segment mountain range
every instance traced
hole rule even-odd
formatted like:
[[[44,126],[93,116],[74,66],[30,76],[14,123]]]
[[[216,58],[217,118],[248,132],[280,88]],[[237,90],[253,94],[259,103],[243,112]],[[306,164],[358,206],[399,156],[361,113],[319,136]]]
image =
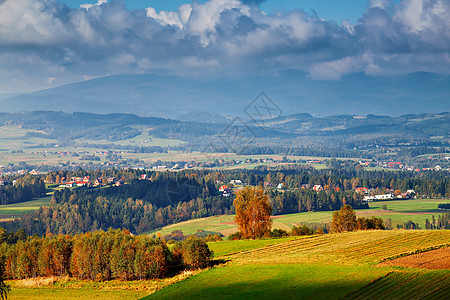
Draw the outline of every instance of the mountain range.
[[[65,85],[59,87],[27,93],[10,95],[0,95],[0,111],[9,112],[44,110],[71,112],[112,113],[133,113],[142,116],[156,116],[187,121],[223,122],[227,116],[245,116],[244,110],[261,91],[265,92],[277,105],[283,114],[301,113],[305,112],[317,116],[345,114],[364,116],[370,114],[397,116],[413,113],[432,113],[450,111],[450,77],[424,73],[415,73],[401,76],[381,77],[368,76],[361,74],[349,76],[337,81],[322,81],[314,80],[301,73],[291,71],[287,71],[276,76],[232,77],[220,76],[206,80],[200,80],[194,77],[190,79],[167,75],[153,75],[149,74],[108,76]]]

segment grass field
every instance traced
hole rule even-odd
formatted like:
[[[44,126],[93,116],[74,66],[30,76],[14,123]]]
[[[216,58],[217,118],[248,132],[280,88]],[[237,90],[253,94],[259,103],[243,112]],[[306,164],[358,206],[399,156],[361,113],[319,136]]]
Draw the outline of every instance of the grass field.
[[[40,207],[48,205],[51,199],[51,195],[46,197],[35,200],[20,203],[5,205],[0,205],[0,221],[9,220],[16,217],[20,217],[27,212],[39,209]]]
[[[64,300],[81,299],[109,299],[113,300],[126,299],[138,299],[176,282],[182,280],[198,273],[200,271],[187,271],[174,277],[154,280],[132,281],[125,281],[113,280],[105,282],[97,282],[85,280],[83,281],[66,277],[60,278],[54,277],[7,281],[12,289],[8,295],[8,299],[17,300],[35,299],[39,300],[60,299]]]
[[[401,224],[409,220],[419,224],[422,229],[427,218],[430,222],[433,214],[435,217],[446,212],[437,208],[439,203],[450,203],[450,199],[414,199],[412,200],[394,200],[374,202],[369,203],[370,209],[362,210],[357,210],[357,216],[362,217],[371,217],[373,216],[380,217],[385,220],[389,217],[392,221],[392,225],[395,229],[397,224]],[[167,226],[158,231],[151,232],[157,234],[158,232],[164,235],[176,230],[181,230],[185,234],[191,234],[195,233],[199,230],[214,231],[219,232],[227,236],[232,233],[237,231],[237,226],[233,223],[234,215],[224,215],[200,219],[196,219]],[[323,212],[308,212],[276,216],[273,220],[273,228],[280,228],[288,231],[293,225],[297,225],[303,223],[326,223],[331,221],[333,212],[329,211]],[[383,204],[387,205],[388,210],[382,210]]]
[[[254,249],[248,249],[248,241],[236,241],[225,243],[211,243],[211,248],[217,253],[221,253],[220,258],[229,261],[224,265],[215,267],[200,274],[158,291],[143,299],[303,299],[419,299],[423,298],[438,299],[449,299],[450,270],[433,270],[381,267],[374,267],[382,258],[446,243],[450,245],[450,231],[371,231],[307,237],[275,243],[266,242],[266,246]],[[235,253],[240,246],[242,251]]]

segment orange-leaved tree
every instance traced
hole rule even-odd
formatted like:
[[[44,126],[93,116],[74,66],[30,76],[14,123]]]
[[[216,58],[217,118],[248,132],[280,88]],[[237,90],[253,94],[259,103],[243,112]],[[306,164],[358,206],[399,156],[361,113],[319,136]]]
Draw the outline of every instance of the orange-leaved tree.
[[[356,228],[357,224],[356,215],[352,207],[348,205],[344,205],[339,211],[335,211],[333,214],[331,230],[333,233],[337,233],[350,231],[354,231]]]
[[[270,218],[272,213],[272,208],[269,202],[268,196],[264,192],[263,187],[247,187],[237,193],[236,199],[234,200],[234,204],[236,212],[235,221],[237,224],[242,238],[254,238],[261,237],[271,229],[272,222]]]

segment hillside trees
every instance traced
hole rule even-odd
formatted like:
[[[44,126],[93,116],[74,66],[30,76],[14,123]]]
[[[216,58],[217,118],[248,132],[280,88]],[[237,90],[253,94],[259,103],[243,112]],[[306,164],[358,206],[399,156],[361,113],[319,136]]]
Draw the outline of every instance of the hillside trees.
[[[31,237],[24,241],[20,241],[15,244],[9,245],[5,243],[0,244],[1,256],[0,261],[5,263],[5,275],[11,279],[20,279],[43,276],[72,276],[77,278],[100,281],[113,279],[128,280],[144,280],[164,277],[172,265],[172,254],[163,240],[151,238],[145,235],[133,236],[126,230],[110,230],[106,232],[98,231],[73,236],[65,235],[42,237]],[[181,258],[187,267],[203,267],[208,263],[212,253],[205,242],[197,238],[187,239]]]
[[[3,299],[7,299],[7,293],[9,292],[10,288],[4,281],[5,281],[4,268],[4,263],[2,258],[0,256],[0,299],[5,300]]]
[[[256,238],[261,237],[271,229],[272,222],[270,218],[272,213],[272,208],[269,202],[268,196],[266,195],[261,187],[247,187],[237,193],[234,204],[236,211],[235,222],[237,223],[240,233],[243,238]]]
[[[377,230],[384,230],[383,219],[375,217],[367,218],[361,217],[357,218],[354,209],[349,205],[345,205],[338,211],[334,211],[332,218],[331,229],[332,233],[337,233],[353,231],[360,230],[368,230],[372,229]]]

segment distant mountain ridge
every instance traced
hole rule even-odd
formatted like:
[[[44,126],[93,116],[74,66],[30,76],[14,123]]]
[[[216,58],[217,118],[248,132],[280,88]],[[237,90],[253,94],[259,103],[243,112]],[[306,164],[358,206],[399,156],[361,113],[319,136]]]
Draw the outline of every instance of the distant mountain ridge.
[[[127,112],[144,116],[149,115],[174,119],[178,117],[188,121],[199,121],[203,118],[237,116],[245,117],[245,109],[260,92],[264,91],[280,108],[284,116],[304,112],[317,116],[338,115],[343,114],[364,116],[370,114],[396,116],[424,112],[437,113],[450,110],[450,76],[441,76],[425,73],[416,73],[386,78],[372,77],[361,74],[345,77],[339,81],[319,81],[308,78],[304,73],[286,72],[274,76],[235,77],[231,78],[216,76],[207,81],[190,78],[183,78],[175,76],[146,74],[136,75],[118,75],[102,77],[35,92],[20,94],[0,95],[0,111],[12,112],[46,110],[70,112],[115,113]],[[198,112],[206,112],[203,116],[192,117]]]

